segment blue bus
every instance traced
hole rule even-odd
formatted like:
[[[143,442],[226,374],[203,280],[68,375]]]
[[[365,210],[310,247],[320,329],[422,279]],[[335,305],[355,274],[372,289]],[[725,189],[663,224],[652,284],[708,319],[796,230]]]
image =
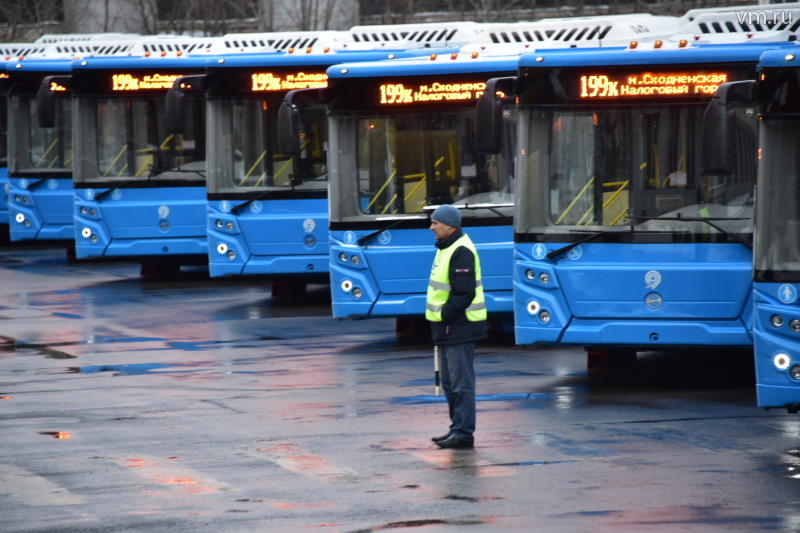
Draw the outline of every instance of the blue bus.
[[[75,147],[74,182],[74,234],[77,257],[130,257],[142,263],[142,275],[148,277],[176,272],[182,264],[205,264],[207,255],[205,223],[206,121],[203,95],[188,97],[180,133],[170,132],[166,119],[165,96],[177,78],[193,74],[202,74],[215,39],[205,38],[154,36],[121,43],[75,63],[71,83],[75,114],[75,137],[82,140]]]
[[[516,74],[520,52],[534,48],[558,48],[612,46],[629,41],[634,27],[647,35],[666,28],[674,30],[677,18],[636,16],[548,20],[532,23],[488,25],[478,41],[453,54],[432,54],[429,58],[378,63],[338,65],[329,69],[330,87],[327,94],[330,136],[330,173],[331,287],[334,318],[396,317],[400,336],[419,330],[434,247],[428,214],[440,204],[454,204],[462,211],[463,225],[480,252],[488,311],[498,318],[512,313],[512,214],[514,202],[515,99],[500,98],[490,115],[496,118],[498,133],[484,140],[482,132],[488,125],[476,118],[476,102],[485,92],[511,95],[512,90],[501,81],[487,88],[488,79]]]
[[[752,346],[752,217],[754,201],[756,124],[752,116],[737,116],[730,169],[703,168],[703,110],[719,85],[725,82],[755,79],[757,61],[763,52],[783,45],[755,43],[693,46],[684,39],[621,51],[600,51],[572,54],[545,52],[521,56],[518,87],[520,126],[514,261],[515,329],[517,344],[558,343],[587,346],[590,368],[633,358],[638,350],[718,346],[745,347]]]
[[[800,47],[793,46],[766,52],[761,57],[758,81],[733,83],[720,87],[711,126],[716,132],[729,132],[732,113],[740,111],[755,112],[759,118],[758,172],[755,213],[755,244],[753,258],[754,339],[757,401],[759,406],[786,408],[795,414],[800,406],[800,300],[798,296],[800,283],[800,166]],[[721,167],[730,159],[730,146],[734,141],[728,134],[718,134],[712,150]]]
[[[64,84],[54,81],[53,90],[57,91],[52,128],[40,125],[36,103],[37,94],[44,79],[51,76],[67,76],[71,70],[72,54],[56,50],[56,45],[44,44],[29,49],[27,55],[6,62],[7,117],[8,141],[8,198],[9,235],[12,241],[35,239],[48,240],[72,240],[72,191],[71,172],[72,156],[71,111],[68,90]]]
[[[305,96],[327,86],[326,68],[337,63],[384,60],[426,54],[446,46],[448,53],[474,36],[478,26],[473,22],[418,25],[361,26],[342,32],[314,32],[231,35],[225,37],[226,49],[246,52],[209,62],[204,83],[208,101],[209,130],[208,161],[208,261],[211,276],[248,275],[268,275],[273,278],[272,289],[274,295],[301,292],[308,281],[328,281],[328,227],[327,210],[328,176],[327,156],[328,138],[324,107],[319,102],[306,106]],[[295,151],[284,151],[277,138],[280,103],[291,89],[291,101],[301,108],[295,111],[296,124],[303,138]]]
[[[0,44],[0,51],[6,61],[5,76],[0,86],[7,94],[7,104],[5,126],[12,134],[8,136],[9,183],[7,200],[11,239],[15,241],[33,239],[69,241],[68,253],[72,256],[71,110],[68,79],[73,59],[113,45],[116,40],[130,36],[127,34],[108,33],[104,34],[80,34],[44,35],[32,43]],[[48,95],[47,117],[42,117],[41,98],[44,92]]]

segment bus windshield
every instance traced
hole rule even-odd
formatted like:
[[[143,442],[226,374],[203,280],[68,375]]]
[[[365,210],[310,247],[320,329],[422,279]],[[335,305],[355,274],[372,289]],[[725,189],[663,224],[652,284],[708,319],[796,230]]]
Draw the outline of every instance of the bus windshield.
[[[9,101],[9,112],[13,122],[11,128],[14,134],[9,137],[10,173],[37,174],[55,171],[70,172],[72,163],[71,107],[69,98],[59,96],[56,100],[55,128],[43,128],[39,126],[34,95],[13,95]]]
[[[163,94],[134,97],[95,97],[78,99],[78,118],[80,138],[87,140],[76,146],[77,164],[75,170],[75,182],[83,182],[169,180],[197,181],[205,179],[205,116],[204,101],[199,98],[188,99],[185,115],[184,134],[167,133],[165,121],[165,106]]]
[[[209,100],[209,134],[210,141],[208,194],[255,192],[272,190],[327,191],[327,175],[325,117],[322,109],[302,111],[301,116],[301,127],[303,134],[300,157],[279,153],[276,143],[277,115],[282,95],[268,99]]]
[[[759,170],[760,176],[756,214],[757,232],[754,251],[754,267],[757,281],[777,281],[800,282],[800,118],[766,119],[761,122],[760,138],[763,152]]]
[[[478,152],[476,148],[476,116],[474,107],[447,110],[341,115],[332,117],[337,142],[341,147],[337,152],[338,178],[335,186],[343,204],[337,206],[341,220],[373,219],[421,213],[426,206],[454,204],[468,207],[486,205],[498,207],[461,210],[464,219],[510,217],[512,213],[513,193],[513,158],[515,113],[510,107],[505,113],[506,122],[505,145],[501,154],[489,155]]]
[[[524,189],[517,219],[517,233],[561,233],[585,230],[612,230],[621,225],[639,232],[676,233],[703,235],[725,233],[746,234],[752,232],[752,221],[756,140],[754,119],[737,121],[735,171],[727,176],[701,173],[701,132],[704,105],[630,105],[576,109],[529,108],[524,111],[524,151],[527,155],[524,169]]]

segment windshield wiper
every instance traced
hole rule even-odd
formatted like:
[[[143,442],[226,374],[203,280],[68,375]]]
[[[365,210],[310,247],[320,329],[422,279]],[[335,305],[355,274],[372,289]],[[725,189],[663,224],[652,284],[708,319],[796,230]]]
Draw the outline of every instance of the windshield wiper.
[[[642,221],[657,220],[692,222],[704,222],[721,233],[752,250],[752,244],[737,235],[724,229],[711,221],[749,220],[749,217],[684,217],[679,215],[675,217],[661,217],[657,216],[645,217],[638,216],[629,217],[630,220]]]
[[[581,239],[557,249],[548,252],[545,257],[551,261],[575,248],[580,245],[603,235],[613,233],[619,233],[618,231],[601,231],[593,232]]]
[[[499,211],[498,208],[505,207],[513,207],[514,203],[502,204],[490,204],[484,203],[470,204],[465,203],[461,204],[450,204],[459,209],[474,210],[485,209],[507,220],[513,224],[513,217],[505,214]],[[427,205],[422,208],[423,211],[428,211],[432,212],[440,206],[437,205]]]
[[[95,195],[93,199],[97,202],[101,201],[113,193],[114,188],[110,188],[108,189]]]
[[[386,226],[361,237],[356,241],[359,246],[362,246],[366,243],[370,241],[382,233],[396,226],[409,219],[405,218],[401,218]]]
[[[268,191],[263,191],[256,196],[242,203],[235,206],[231,209],[230,213],[234,215],[238,215],[238,213],[256,201],[263,199],[271,195],[275,190],[266,190]]]
[[[30,184],[29,184],[27,188],[28,191],[32,191],[36,189],[37,189],[50,178],[42,178]]]

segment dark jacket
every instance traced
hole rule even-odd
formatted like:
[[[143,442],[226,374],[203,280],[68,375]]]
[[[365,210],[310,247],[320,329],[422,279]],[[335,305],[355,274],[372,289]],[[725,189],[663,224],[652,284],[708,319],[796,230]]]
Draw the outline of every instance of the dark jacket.
[[[486,337],[487,331],[486,321],[472,322],[467,320],[465,311],[475,297],[476,282],[475,277],[475,257],[469,249],[463,246],[459,246],[452,255],[449,267],[449,274],[451,289],[448,301],[444,304],[442,312],[442,322],[430,322],[434,345],[444,345],[468,343],[477,341]],[[438,249],[446,249],[464,234],[459,228],[452,236],[435,242]]]

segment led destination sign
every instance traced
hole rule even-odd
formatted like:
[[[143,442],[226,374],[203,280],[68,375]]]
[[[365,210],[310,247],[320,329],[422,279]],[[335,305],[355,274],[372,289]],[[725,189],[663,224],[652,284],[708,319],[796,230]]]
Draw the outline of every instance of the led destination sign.
[[[154,73],[143,74],[117,73],[111,76],[111,80],[112,84],[111,88],[114,92],[159,91],[165,91],[170,89],[176,79],[186,74],[162,73]]]
[[[619,99],[668,97],[673,96],[694,97],[713,96],[720,84],[731,80],[730,74],[726,72],[664,72],[658,73],[646,72],[626,73],[621,71],[611,73],[601,73],[581,74],[577,75],[577,94],[580,99]]]
[[[474,101],[478,100],[485,90],[486,83],[482,81],[428,81],[424,83],[385,83],[378,86],[378,103],[382,105],[394,105]]]
[[[260,72],[251,74],[250,78],[251,82],[250,90],[253,92],[268,92],[287,91],[297,89],[324,88],[328,86],[327,75],[323,72]]]

